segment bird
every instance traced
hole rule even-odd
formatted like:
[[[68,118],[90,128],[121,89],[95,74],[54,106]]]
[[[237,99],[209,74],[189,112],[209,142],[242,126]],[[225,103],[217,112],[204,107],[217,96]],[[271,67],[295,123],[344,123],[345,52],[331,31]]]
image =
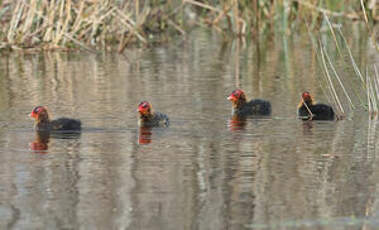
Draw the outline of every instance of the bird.
[[[335,118],[335,112],[334,112],[332,107],[328,105],[319,103],[317,104],[314,103],[314,99],[308,91],[304,91],[301,96],[301,100],[298,106],[298,117],[302,119],[303,120],[334,120]]]
[[[34,127],[36,131],[66,131],[71,132],[80,131],[81,129],[81,121],[76,119],[62,117],[54,120],[50,120],[49,115],[49,114],[46,107],[42,106],[36,106],[32,111],[29,116],[35,119],[35,122]]]
[[[239,89],[235,89],[237,90],[232,91],[232,93],[226,98],[232,102],[232,114],[240,117],[244,117],[252,115],[265,116],[270,115],[271,113],[271,105],[269,101],[261,99],[254,99],[248,102],[247,101],[246,96],[243,90]]]
[[[165,127],[169,126],[169,117],[165,114],[158,112],[153,111],[153,109],[151,105],[148,101],[143,101],[138,105],[139,119],[138,123],[140,127],[156,127],[161,126]]]

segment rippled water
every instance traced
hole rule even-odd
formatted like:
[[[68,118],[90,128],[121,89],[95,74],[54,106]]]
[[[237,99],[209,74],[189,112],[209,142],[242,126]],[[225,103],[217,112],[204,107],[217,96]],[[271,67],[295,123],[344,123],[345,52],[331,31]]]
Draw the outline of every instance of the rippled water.
[[[335,122],[302,122],[296,118],[296,109],[301,92],[306,89],[311,91],[319,101],[328,102],[324,89],[320,85],[318,65],[312,52],[307,35],[295,37],[247,43],[223,43],[220,36],[199,30],[192,33],[190,38],[154,48],[137,48],[128,50],[125,54],[49,53],[24,54],[16,53],[0,58],[0,228],[25,229],[231,229],[377,229],[379,225],[378,201],[379,169],[376,157],[378,146],[378,122],[367,120],[368,114],[361,108],[348,111],[347,119]],[[67,116],[81,119],[84,128],[80,136],[39,136],[32,130],[33,122],[27,116],[35,105],[46,105],[54,117]],[[260,97],[270,100],[273,106],[273,115],[265,119],[251,119],[242,124],[231,121],[231,109],[226,97],[237,86],[243,88],[250,98]],[[137,104],[143,100],[149,100],[155,109],[170,115],[171,127],[141,131],[137,126]],[[359,61],[365,60],[360,47],[352,48]],[[352,70],[346,67],[344,78],[354,78]]]

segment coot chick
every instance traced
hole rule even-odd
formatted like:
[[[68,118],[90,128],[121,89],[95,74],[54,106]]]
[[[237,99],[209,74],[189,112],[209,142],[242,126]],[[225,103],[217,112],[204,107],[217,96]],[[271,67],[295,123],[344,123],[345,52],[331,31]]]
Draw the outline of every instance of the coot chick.
[[[79,120],[68,118],[63,117],[55,120],[51,120],[50,121],[48,112],[46,108],[42,106],[36,106],[32,111],[29,116],[35,119],[35,124],[34,126],[36,131],[60,131],[64,132],[79,131],[81,130],[81,121]]]
[[[245,117],[251,115],[270,115],[271,113],[271,106],[270,102],[262,99],[254,99],[248,102],[247,101],[244,91],[240,89],[236,89],[231,93],[227,99],[231,101],[232,103],[233,108],[232,112],[234,116],[235,115],[242,117]]]
[[[152,107],[150,103],[146,101],[143,101],[138,105],[139,119],[138,123],[140,127],[151,127],[164,126],[168,126],[169,124],[169,120],[168,116],[162,113],[153,111]]]
[[[328,105],[324,104],[315,104],[313,99],[309,92],[306,91],[302,93],[302,98],[300,103],[298,107],[298,116],[303,120],[334,120],[335,118],[335,114],[332,107]]]

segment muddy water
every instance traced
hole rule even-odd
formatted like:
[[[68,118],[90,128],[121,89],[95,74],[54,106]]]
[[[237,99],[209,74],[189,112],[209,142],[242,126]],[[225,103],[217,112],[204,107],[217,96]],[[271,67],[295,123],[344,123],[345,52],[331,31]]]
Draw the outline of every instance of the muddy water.
[[[32,229],[284,229],[377,229],[379,225],[378,199],[379,169],[376,157],[378,146],[378,123],[367,119],[367,114],[363,108],[347,109],[347,119],[336,122],[302,122],[296,118],[296,109],[302,90],[310,90],[318,101],[328,103],[328,94],[320,76],[321,72],[307,35],[239,43],[235,42],[223,43],[219,36],[201,30],[194,31],[188,39],[152,48],[130,49],[123,54],[47,53],[3,55],[0,61],[0,228]],[[39,136],[32,130],[33,122],[27,116],[35,105],[46,105],[54,117],[67,116],[81,119],[84,128],[80,136]],[[273,115],[263,119],[250,119],[242,123],[236,123],[231,120],[231,109],[226,97],[236,87],[242,87],[250,98],[260,97],[272,101]],[[137,128],[137,104],[143,100],[150,100],[155,110],[169,114],[171,127],[148,130]],[[359,34],[350,40],[359,64],[371,59],[360,42]],[[355,77],[350,66],[337,66],[343,77],[354,83]]]

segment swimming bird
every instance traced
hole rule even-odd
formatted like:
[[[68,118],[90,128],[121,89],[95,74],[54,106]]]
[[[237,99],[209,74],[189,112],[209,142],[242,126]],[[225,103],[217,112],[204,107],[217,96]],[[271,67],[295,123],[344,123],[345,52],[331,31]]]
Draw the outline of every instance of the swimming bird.
[[[306,120],[334,120],[335,118],[335,114],[332,107],[328,105],[319,103],[315,105],[313,98],[308,91],[306,91],[302,93],[301,100],[298,107],[298,115],[301,119]]]
[[[261,99],[255,99],[248,101],[247,102],[246,96],[243,90],[239,89],[236,89],[229,95],[227,99],[231,101],[233,109],[232,110],[233,115],[236,115],[241,117],[245,117],[251,115],[270,115],[271,113],[271,105],[269,101]]]
[[[153,111],[152,107],[150,103],[146,101],[143,101],[138,105],[139,119],[138,123],[140,127],[151,127],[164,126],[168,126],[169,124],[169,119],[167,115],[159,112]]]
[[[45,106],[36,106],[32,111],[29,116],[35,119],[35,124],[34,126],[36,131],[77,131],[81,130],[81,121],[76,119],[62,117],[55,120],[50,120],[48,112]]]

